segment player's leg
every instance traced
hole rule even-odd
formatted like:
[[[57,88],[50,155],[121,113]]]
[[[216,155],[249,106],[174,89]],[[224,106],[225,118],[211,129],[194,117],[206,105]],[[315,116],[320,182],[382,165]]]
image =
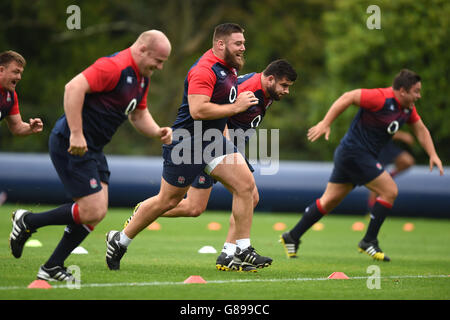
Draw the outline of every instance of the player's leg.
[[[247,265],[251,267],[262,267],[270,265],[272,261],[270,258],[261,256],[255,252],[250,241],[250,233],[253,215],[253,191],[255,187],[254,178],[243,157],[238,151],[223,157],[219,163],[214,165],[210,173],[212,177],[219,181],[229,190],[233,197],[232,208],[232,213],[234,217],[235,223],[236,252],[234,257],[236,262],[244,269]]]
[[[131,242],[140,232],[154,221],[165,212],[176,207],[183,198],[190,186],[182,187],[176,187],[168,183],[162,177],[160,190],[158,194],[141,202],[135,211],[132,218],[121,232],[113,230],[108,232],[106,236],[107,249],[106,256],[106,261],[110,270],[116,270],[120,269],[120,261],[127,250],[128,247]]]
[[[102,189],[98,192],[75,200],[78,206],[80,223],[73,223],[66,226],[62,237],[57,246],[45,264],[40,267],[37,276],[38,279],[47,280],[70,280],[71,276],[64,267],[64,263],[74,249],[79,246],[94,229],[94,228],[104,217],[107,211],[108,199],[108,185],[102,182]]]
[[[352,183],[337,183],[329,182],[322,196],[311,203],[306,209],[302,217],[296,225],[290,230],[282,234],[280,238],[280,241],[284,247],[287,258],[296,258],[298,247],[301,241],[300,239],[303,235],[308,230],[323,217],[334,209],[347,195],[354,187]]]
[[[227,267],[232,259],[234,254],[236,250],[236,243],[235,224],[235,220],[233,214],[230,214],[229,227],[225,243],[220,254],[216,260],[216,268],[219,270],[227,270]],[[259,193],[256,184],[253,193],[253,207],[255,208],[259,201]]]
[[[205,189],[196,188],[192,186],[188,191],[186,197],[174,208],[164,213],[161,217],[197,217],[201,215],[206,209],[208,202],[212,189],[212,187]]]
[[[408,152],[407,151],[403,151],[395,158],[394,163],[395,167],[390,173],[392,177],[394,177],[400,173],[408,169],[414,165],[415,164],[415,160],[413,156]]]
[[[371,218],[365,235],[359,244],[360,252],[364,251],[377,260],[386,261],[390,261],[389,257],[386,256],[378,246],[378,233],[385,219],[390,213],[395,200],[398,194],[398,188],[390,174],[385,171],[383,173],[365,185],[370,190],[378,195],[371,212]]]

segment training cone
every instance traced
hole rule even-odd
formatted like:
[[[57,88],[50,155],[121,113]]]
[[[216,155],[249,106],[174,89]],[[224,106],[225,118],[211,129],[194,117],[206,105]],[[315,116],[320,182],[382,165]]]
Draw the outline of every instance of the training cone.
[[[217,222],[213,222],[209,223],[207,227],[208,227],[209,231],[210,230],[216,231],[221,229],[221,224]]]
[[[207,283],[201,276],[195,275],[191,275],[193,276],[189,276],[184,282],[185,283]]]
[[[31,239],[29,240],[25,243],[25,247],[42,247],[42,243],[39,240],[35,239]]]
[[[27,288],[32,289],[51,289],[52,287],[48,282],[44,280],[38,280],[40,279],[36,280],[35,280],[29,284]]]
[[[333,272],[332,274],[328,276],[328,279],[349,279],[349,278],[345,273],[341,272]]]
[[[320,231],[324,229],[324,224],[320,222],[315,223],[312,227],[312,230],[316,231]]]
[[[414,230],[414,224],[412,223],[405,223],[403,226],[403,231],[408,232],[410,232]]]
[[[363,231],[365,228],[365,224],[363,222],[357,221],[359,222],[355,222],[352,226],[352,230],[355,231]]]
[[[273,229],[277,231],[282,231],[286,229],[287,227],[285,223],[281,222],[278,222],[273,225]]]
[[[161,229],[161,225],[157,222],[156,221],[152,223],[147,227],[148,230],[157,231]]]

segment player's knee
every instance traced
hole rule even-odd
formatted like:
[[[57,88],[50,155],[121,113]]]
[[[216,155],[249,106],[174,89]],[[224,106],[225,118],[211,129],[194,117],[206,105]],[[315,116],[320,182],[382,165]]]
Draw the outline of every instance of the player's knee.
[[[80,215],[82,222],[83,223],[94,224],[98,224],[106,216],[107,210],[107,205],[98,204],[96,205],[89,206],[81,208],[80,209]]]
[[[253,191],[255,188],[255,182],[252,176],[249,178],[244,180],[244,179],[240,181],[234,186],[235,192],[239,194],[239,195],[243,195],[243,194],[252,196],[253,198]]]
[[[204,206],[194,206],[196,207],[191,207],[189,211],[189,216],[192,217],[199,217],[205,210]]]
[[[253,202],[254,208],[256,207],[259,202],[259,194],[257,190],[256,189],[253,193]]]

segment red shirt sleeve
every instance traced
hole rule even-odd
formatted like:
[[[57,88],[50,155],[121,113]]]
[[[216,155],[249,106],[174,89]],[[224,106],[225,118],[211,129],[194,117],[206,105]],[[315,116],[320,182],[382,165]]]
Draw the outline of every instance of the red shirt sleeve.
[[[417,112],[415,105],[412,110],[411,114],[407,122],[411,124],[416,122],[421,119],[421,118]]]
[[[14,90],[14,104],[11,109],[8,115],[13,115],[18,114],[20,113],[19,109],[18,98],[17,94]]]
[[[376,111],[382,108],[385,102],[386,98],[381,89],[361,89],[360,106],[361,107],[367,109],[371,111]]]
[[[195,67],[188,73],[188,81],[189,85],[188,90],[188,95],[193,94],[199,94],[206,95],[212,98],[212,95],[216,81],[216,76],[214,72],[210,68],[204,67]]]
[[[120,78],[121,70],[117,66],[111,59],[103,57],[99,59],[93,64],[82,72],[89,84],[91,92],[98,92],[111,91],[117,84]]]
[[[149,83],[144,94],[143,99],[142,97],[141,101],[137,107],[137,108],[142,110],[147,108],[147,98],[150,85],[150,80],[149,78]]]

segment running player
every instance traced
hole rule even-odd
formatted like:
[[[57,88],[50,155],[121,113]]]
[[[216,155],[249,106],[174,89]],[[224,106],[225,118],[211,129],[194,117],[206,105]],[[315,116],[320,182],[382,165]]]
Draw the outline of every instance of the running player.
[[[247,142],[255,131],[254,131],[260,124],[273,101],[279,101],[283,97],[289,93],[289,87],[295,82],[297,75],[295,71],[289,63],[285,60],[277,60],[270,63],[263,72],[257,73],[254,72],[238,77],[238,92],[252,91],[259,100],[258,104],[251,107],[245,111],[229,118],[227,124],[227,128],[235,131],[233,142],[241,151],[244,146],[238,147],[238,143],[243,141]],[[204,173],[197,176],[187,193],[187,197],[180,202],[175,208],[163,214],[162,217],[198,217],[206,210],[207,204],[213,187],[214,179],[210,176]],[[223,249],[216,262],[217,269],[222,270],[232,270],[233,262],[233,256],[236,248],[234,232],[235,226],[233,215],[231,213],[230,220],[230,226],[227,237]],[[253,191],[253,203],[254,209],[257,205],[259,200],[259,194],[256,185]],[[248,163],[250,170],[254,172],[253,167]],[[242,134],[238,134],[238,129],[242,129]]]
[[[238,96],[237,83],[237,72],[244,65],[245,40],[242,27],[232,23],[224,23],[215,28],[213,38],[213,46],[191,67],[185,80],[183,100],[173,127],[174,133],[174,142],[163,146],[164,166],[159,194],[144,201],[136,208],[132,218],[122,232],[110,231],[107,235],[107,248],[106,259],[109,269],[114,270],[120,269],[120,261],[132,240],[141,231],[160,216],[178,205],[198,175],[204,172],[224,184],[233,195],[233,204],[232,213],[235,219],[237,248],[234,257],[236,269],[253,269],[271,264],[272,259],[258,255],[251,245],[250,234],[253,212],[253,203],[252,196],[255,185],[254,179],[243,157],[232,143],[222,135],[229,117],[246,110],[259,102],[252,91],[243,91]]]
[[[38,269],[37,278],[44,280],[72,280],[73,277],[64,266],[64,262],[70,254],[88,235],[106,214],[108,205],[108,186],[110,173],[103,149],[121,124],[128,119],[139,132],[149,137],[159,138],[164,143],[171,143],[172,131],[169,127],[160,128],[153,119],[147,107],[147,99],[150,77],[155,69],[161,70],[171,51],[170,42],[162,32],[155,30],[143,32],[131,47],[110,56],[101,58],[65,85],[64,104],[65,114],[56,122],[49,139],[50,155],[55,168],[67,192],[74,201],[47,212],[35,213],[20,209],[13,213],[13,227],[10,236],[10,245],[13,256],[20,259],[26,239],[39,228],[50,225],[67,225],[61,240],[47,262]]]
[[[0,121],[6,119],[7,124],[10,131],[13,135],[20,136],[25,136],[41,132],[43,129],[43,124],[40,118],[33,118],[29,119],[29,123],[24,122],[22,119],[19,108],[18,97],[15,89],[18,83],[22,79],[22,74],[26,65],[26,61],[19,53],[9,50],[0,53]]]
[[[436,164],[442,176],[444,172],[442,164],[435,150],[431,135],[418,114],[414,104],[421,96],[421,77],[412,71],[404,69],[394,78],[393,87],[373,89],[358,89],[347,92],[334,102],[321,122],[309,129],[307,136],[312,143],[323,135],[328,141],[331,123],[345,110],[352,104],[359,106],[359,110],[346,134],[335,151],[334,158],[334,168],[324,194],[307,207],[303,216],[294,228],[280,236],[280,240],[289,259],[295,257],[300,243],[300,237],[314,224],[338,205],[355,186],[363,185],[378,195],[371,212],[371,219],[364,238],[358,243],[359,252],[365,252],[374,259],[382,261],[390,261],[389,257],[380,249],[378,242],[378,233],[386,217],[390,213],[398,192],[397,185],[379,162],[378,157],[380,150],[385,146],[404,123],[408,123],[419,142],[429,156],[430,172]]]

